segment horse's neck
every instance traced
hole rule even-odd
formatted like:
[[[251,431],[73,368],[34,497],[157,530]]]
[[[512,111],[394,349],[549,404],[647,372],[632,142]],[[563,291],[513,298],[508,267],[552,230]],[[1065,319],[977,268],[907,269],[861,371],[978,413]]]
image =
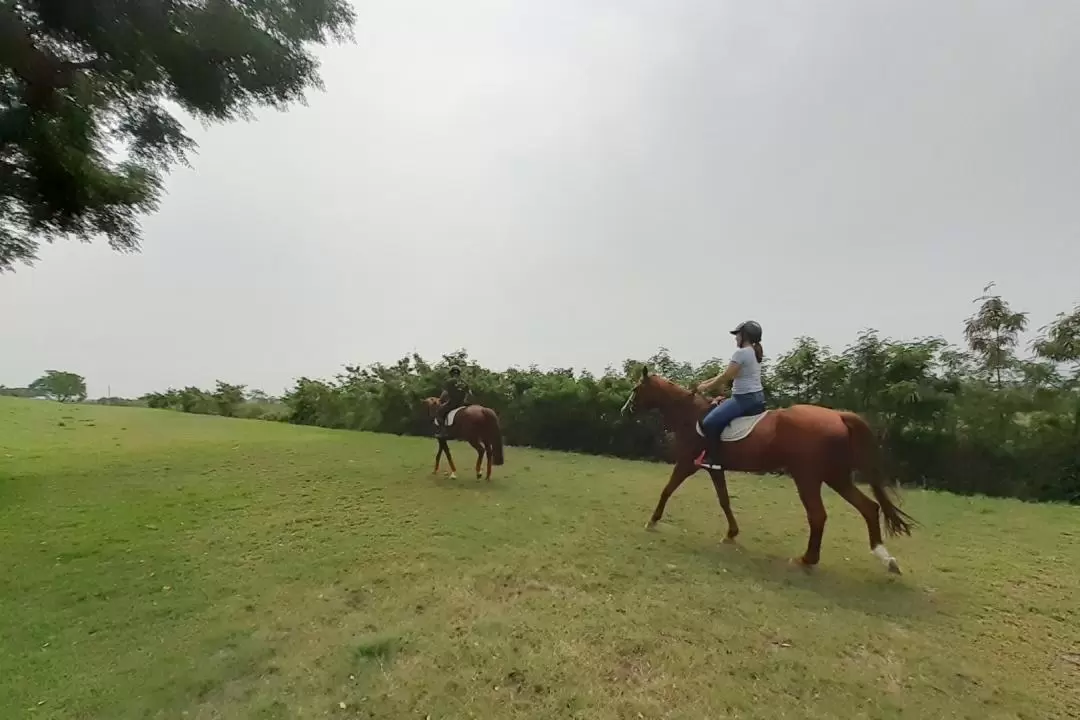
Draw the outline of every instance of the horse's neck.
[[[660,406],[660,412],[668,429],[677,432],[684,430],[696,432],[695,426],[707,409],[707,402],[699,396],[690,397],[674,397],[668,402]]]

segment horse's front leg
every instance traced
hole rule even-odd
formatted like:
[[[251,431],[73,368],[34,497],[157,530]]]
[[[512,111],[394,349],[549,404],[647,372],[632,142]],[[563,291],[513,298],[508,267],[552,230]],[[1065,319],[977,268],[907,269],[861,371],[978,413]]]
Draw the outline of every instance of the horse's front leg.
[[[728,531],[724,541],[726,543],[734,543],[735,539],[739,533],[739,527],[732,510],[726,480],[726,476],[723,469],[709,471],[718,500],[726,517],[728,525]]]
[[[456,479],[456,469],[448,443],[445,439],[441,438],[440,441],[441,449],[445,454],[451,470],[449,477],[452,479]]]
[[[441,439],[437,439],[438,443],[436,457],[435,455],[434,468],[432,474],[437,476],[440,466],[441,457],[443,453],[443,447],[444,443]]]
[[[647,530],[654,530],[663,515],[668,499],[685,480],[697,470],[692,461],[683,459],[678,461],[672,471],[669,481],[663,489],[656,507],[646,527]]]

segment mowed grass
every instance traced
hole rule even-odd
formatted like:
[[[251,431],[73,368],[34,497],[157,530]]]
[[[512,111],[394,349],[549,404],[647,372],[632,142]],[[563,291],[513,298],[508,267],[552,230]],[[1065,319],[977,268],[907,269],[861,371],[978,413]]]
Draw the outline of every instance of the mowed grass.
[[[0,399],[0,718],[885,718],[1076,718],[1080,705],[1080,514],[1077,509],[907,491],[904,505],[923,525],[914,536],[889,543],[907,573],[893,579],[868,552],[864,525],[855,512],[827,491],[828,520],[822,566],[808,574],[786,564],[806,543],[805,518],[789,479],[734,476],[730,482],[743,533],[738,548],[720,544],[725,527],[707,477],[693,477],[673,499],[659,533],[642,530],[669,470],[665,466],[510,448],[491,485],[471,478],[472,451],[455,442],[461,480],[430,477],[433,441],[141,410]]]

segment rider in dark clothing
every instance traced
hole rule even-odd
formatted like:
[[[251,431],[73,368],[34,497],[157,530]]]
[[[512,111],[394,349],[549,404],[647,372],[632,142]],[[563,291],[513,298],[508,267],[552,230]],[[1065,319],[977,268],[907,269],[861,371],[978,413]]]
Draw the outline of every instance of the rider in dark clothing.
[[[445,431],[444,425],[446,418],[450,411],[465,404],[471,390],[461,377],[461,369],[455,365],[450,368],[448,381],[440,397],[440,401],[436,413],[436,434],[441,436]]]

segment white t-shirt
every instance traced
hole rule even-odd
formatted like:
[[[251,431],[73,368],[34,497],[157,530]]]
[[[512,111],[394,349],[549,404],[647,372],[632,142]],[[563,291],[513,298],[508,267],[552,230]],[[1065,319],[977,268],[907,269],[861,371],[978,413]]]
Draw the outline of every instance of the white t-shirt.
[[[736,349],[731,361],[739,366],[738,372],[732,384],[732,394],[744,394],[764,391],[761,379],[761,369],[754,350],[750,345]]]

